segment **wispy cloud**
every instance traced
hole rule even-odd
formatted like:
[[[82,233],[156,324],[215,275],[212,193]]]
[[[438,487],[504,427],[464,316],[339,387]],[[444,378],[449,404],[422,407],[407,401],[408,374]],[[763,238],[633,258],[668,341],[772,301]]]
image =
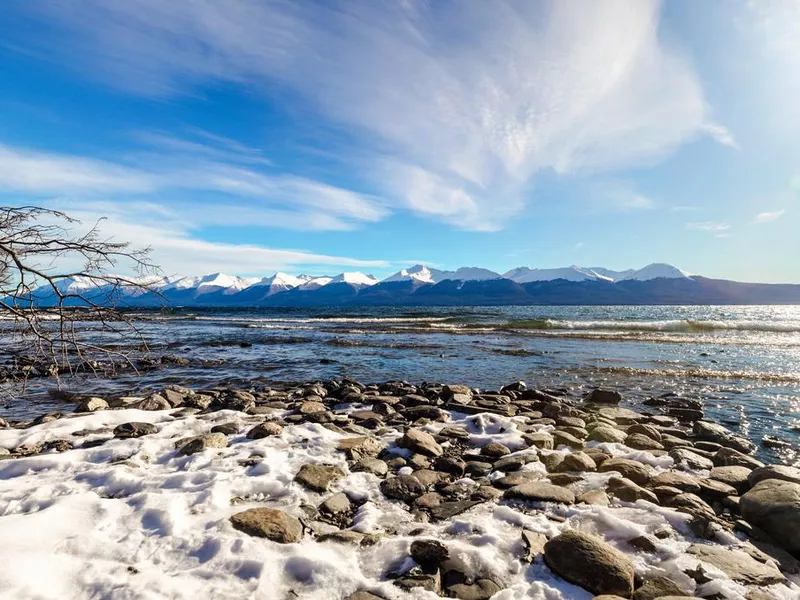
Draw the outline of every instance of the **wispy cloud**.
[[[785,209],[774,211],[758,213],[753,221],[757,224],[762,224],[774,221],[782,217],[785,212]]]
[[[386,207],[375,197],[292,174],[279,174],[239,163],[231,156],[216,155],[218,148],[175,138],[166,138],[171,149],[169,153],[142,153],[133,155],[131,164],[120,164],[105,160],[49,153],[0,145],[0,192],[12,192],[21,194],[71,196],[78,198],[126,198],[132,196],[139,198],[169,192],[209,192],[217,194],[214,204],[195,206],[204,214],[217,214],[217,223],[232,225],[257,225],[295,229],[338,230],[351,229],[354,223],[378,221],[388,214]]]
[[[696,230],[710,232],[720,234],[727,231],[731,228],[729,224],[719,222],[708,221],[704,222],[691,222],[686,224],[686,228],[690,230]]]
[[[577,251],[582,249],[585,245],[586,244],[582,241],[575,244],[574,249],[575,250]]]
[[[131,243],[135,247],[151,247],[153,261],[160,266],[166,274],[195,274],[222,271],[246,275],[261,275],[280,270],[323,272],[344,268],[381,269],[389,267],[391,263],[381,260],[364,260],[348,257],[322,254],[299,249],[277,249],[251,243],[228,243],[212,242],[199,238],[197,231],[211,219],[217,219],[219,215],[195,211],[187,218],[186,213],[178,209],[148,202],[114,202],[98,201],[82,202],[79,207],[69,200],[56,200],[45,203],[50,207],[68,210],[71,215],[81,220],[83,228],[95,225],[102,216],[99,227],[103,235]]]
[[[49,26],[41,37],[25,36],[24,45],[56,50],[49,55],[129,92],[157,97],[201,93],[204,86],[218,82],[245,84],[266,94],[288,91],[303,100],[332,127],[347,128],[347,144],[355,146],[349,170],[369,178],[376,192],[398,206],[469,229],[495,230],[524,209],[531,182],[543,171],[567,175],[609,172],[658,160],[696,136],[709,135],[724,145],[736,145],[731,133],[712,121],[699,81],[684,54],[659,35],[660,7],[656,0],[593,2],[563,1],[470,3],[468,11],[458,2],[335,2],[331,3],[230,0],[224,3],[86,0],[80,3],[17,3],[47,20]]]

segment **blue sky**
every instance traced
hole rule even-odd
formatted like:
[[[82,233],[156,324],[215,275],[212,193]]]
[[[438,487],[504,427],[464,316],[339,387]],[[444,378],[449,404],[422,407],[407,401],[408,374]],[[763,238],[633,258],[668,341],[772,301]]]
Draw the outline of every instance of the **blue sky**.
[[[107,234],[150,247],[166,273],[228,272],[255,276],[279,270],[317,274],[357,269],[382,276],[421,260],[444,269],[474,264],[502,272],[516,266],[551,267],[575,264],[621,269],[666,261],[693,273],[749,281],[800,282],[800,110],[800,1],[788,0],[536,2],[530,1],[344,2],[105,0],[37,2],[10,0],[0,23],[0,194],[6,203],[33,203],[65,209],[90,224],[103,215]]]

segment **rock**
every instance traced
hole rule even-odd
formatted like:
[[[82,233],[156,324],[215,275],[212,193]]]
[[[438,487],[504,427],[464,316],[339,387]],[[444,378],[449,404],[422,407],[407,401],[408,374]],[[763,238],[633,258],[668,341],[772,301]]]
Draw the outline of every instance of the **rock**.
[[[642,585],[633,592],[632,600],[655,600],[667,596],[685,596],[685,591],[672,581],[666,577],[658,576],[650,579],[646,579]]]
[[[548,567],[568,582],[575,584],[595,594],[615,594],[626,598],[632,595],[634,583],[634,569],[630,560],[623,554],[599,538],[573,530],[563,533],[547,542],[544,548],[544,558]]]
[[[632,460],[620,458],[610,458],[602,463],[597,470],[604,473],[611,472],[618,472],[624,477],[632,481],[638,485],[645,485],[651,477],[652,469],[644,464]]]
[[[750,487],[748,479],[751,470],[746,467],[740,466],[723,466],[719,467],[714,467],[710,472],[710,479],[724,483],[734,488],[740,494],[746,492]]]
[[[446,586],[446,590],[449,596],[455,598],[462,600],[488,600],[502,589],[496,582],[490,579],[480,578],[473,583],[456,583]]]
[[[352,506],[349,499],[346,494],[340,492],[331,496],[321,503],[319,507],[320,512],[327,515],[336,516],[347,513],[351,510]]]
[[[800,484],[780,479],[765,479],[760,481],[741,497],[740,508],[742,516],[751,524],[771,535],[776,543],[791,553],[796,554],[800,553]]]
[[[723,426],[718,424],[704,421],[696,421],[693,426],[693,432],[698,439],[713,442],[746,454],[752,454],[756,449],[756,445],[748,440],[735,435]]]
[[[483,456],[494,458],[499,458],[510,454],[510,450],[505,446],[497,442],[489,442],[481,448],[480,453]]]
[[[675,462],[676,467],[691,470],[710,470],[714,465],[711,460],[692,451],[686,448],[674,448],[669,451],[669,455]]]
[[[684,491],[697,494],[701,488],[697,480],[692,476],[681,472],[669,471],[658,474],[649,481],[648,485],[653,488],[661,486],[668,486]]]
[[[382,597],[367,591],[361,590],[349,595],[344,598],[344,600],[384,600],[384,598]]]
[[[426,510],[432,509],[438,506],[444,502],[444,497],[440,494],[436,492],[428,492],[419,497],[414,500],[414,506]]]
[[[261,439],[266,437],[280,435],[282,432],[283,428],[279,423],[272,421],[265,421],[252,428],[245,436],[249,439]]]
[[[211,428],[210,433],[222,433],[226,435],[233,435],[238,434],[240,427],[238,423],[234,422],[227,422],[215,426]]]
[[[800,468],[781,465],[770,465],[756,468],[749,473],[748,480],[750,486],[754,486],[761,481],[769,479],[774,479],[788,481],[793,483],[800,484]]]
[[[709,520],[714,520],[716,515],[712,507],[695,494],[687,493],[681,493],[681,494],[665,499],[661,502],[665,506],[696,517],[700,517]]]
[[[775,568],[758,562],[745,553],[737,550],[731,550],[718,546],[693,544],[685,551],[700,560],[720,569],[733,580],[746,585],[765,586],[785,582],[785,577]]]
[[[654,493],[639,486],[630,479],[617,477],[613,477],[609,479],[607,489],[608,494],[625,502],[635,502],[641,499],[657,504],[659,503],[657,496]]]
[[[379,477],[385,477],[388,472],[388,467],[385,461],[375,458],[364,458],[350,468],[351,472],[364,472],[371,473]]]
[[[136,438],[141,436],[154,434],[158,432],[158,428],[154,425],[150,423],[140,422],[130,422],[126,423],[123,423],[114,428],[113,433],[116,438]]]
[[[443,456],[436,459],[433,464],[434,469],[438,471],[451,474],[457,477],[463,476],[466,468],[466,463],[461,458],[452,456]]]
[[[311,400],[307,400],[302,402],[298,408],[298,412],[301,414],[309,414],[317,412],[322,412],[326,410],[326,408],[324,404],[320,402]]]
[[[534,462],[538,461],[538,456],[532,452],[524,452],[502,458],[494,462],[493,469],[496,471],[511,472],[519,470],[525,465]]]
[[[105,399],[97,397],[91,397],[81,402],[75,410],[75,412],[80,413],[94,412],[94,411],[106,409],[110,407]]]
[[[573,435],[564,431],[557,430],[552,433],[555,448],[564,445],[574,449],[582,449],[584,446],[584,442]]]
[[[398,446],[403,447],[427,456],[436,457],[443,455],[442,447],[436,442],[432,435],[419,429],[414,428],[410,428],[398,442]]]
[[[334,465],[314,464],[303,464],[293,480],[307,488],[320,493],[327,491],[330,483],[344,477],[344,472],[338,467]]]
[[[575,496],[573,492],[569,490],[549,483],[535,481],[522,484],[511,488],[505,491],[503,498],[509,500],[536,501],[572,504],[575,502]]]
[[[180,448],[179,453],[185,455],[189,455],[201,452],[207,449],[218,449],[227,447],[228,443],[227,436],[221,433],[208,433],[195,437],[189,441]]]
[[[234,528],[251,536],[264,537],[278,543],[293,543],[298,542],[302,539],[303,529],[301,522],[296,518],[278,510],[263,507],[246,510],[232,515],[230,520]]]
[[[525,552],[523,560],[527,562],[533,562],[537,556],[543,554],[547,538],[544,534],[528,530],[523,529],[521,533],[521,538]]]
[[[636,549],[644,552],[651,553],[657,552],[659,548],[657,543],[657,539],[652,536],[644,534],[633,538],[627,541],[627,544]]]
[[[564,456],[563,460],[558,464],[554,470],[556,472],[566,472],[570,471],[589,472],[597,471],[597,466],[592,458],[583,452],[574,452]]]
[[[638,434],[643,435],[657,442],[662,442],[663,437],[659,429],[652,425],[649,424],[637,423],[628,428],[627,432],[629,435],[634,434]]]
[[[501,489],[506,489],[541,479],[542,475],[540,473],[533,471],[518,471],[493,481],[493,485]]]
[[[522,436],[523,439],[529,446],[533,446],[538,448],[552,450],[554,447],[554,440],[552,436],[546,433],[527,433]]]
[[[378,455],[385,446],[383,442],[373,437],[361,436],[362,437],[347,438],[339,440],[337,446],[338,450],[345,452],[348,459],[353,460],[361,460],[367,457],[373,457]]]
[[[743,466],[752,469],[763,467],[764,463],[748,455],[733,449],[723,447],[716,451],[712,459],[715,466]]]
[[[436,540],[414,540],[410,547],[410,555],[419,565],[435,565],[437,566],[449,558],[449,552],[446,546],[442,543]]]
[[[477,505],[483,502],[479,500],[459,500],[461,501],[443,502],[429,511],[433,518],[437,520],[446,520],[464,512]]]
[[[659,442],[641,433],[628,434],[624,444],[632,449],[647,450],[663,450],[664,446]]]
[[[610,502],[608,495],[603,490],[589,490],[577,496],[576,501],[578,503],[583,503],[598,506],[609,506]]]
[[[585,397],[585,402],[597,404],[619,404],[622,399],[621,395],[616,391],[600,389],[595,389]]]
[[[153,411],[168,410],[173,408],[167,400],[158,394],[153,394],[145,398],[133,405],[132,408],[136,408],[140,410]]]
[[[603,443],[624,443],[627,436],[626,433],[608,425],[601,425],[592,429],[587,440]]]
[[[421,496],[427,491],[425,486],[413,475],[399,475],[399,476],[383,480],[380,485],[381,492],[388,498],[402,500],[408,503]]]

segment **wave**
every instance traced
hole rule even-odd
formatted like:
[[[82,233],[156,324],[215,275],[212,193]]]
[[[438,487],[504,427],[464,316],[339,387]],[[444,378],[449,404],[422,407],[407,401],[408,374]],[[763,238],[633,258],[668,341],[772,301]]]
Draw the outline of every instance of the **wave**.
[[[610,373],[636,376],[659,377],[670,378],[721,379],[727,380],[732,379],[760,381],[779,383],[791,383],[800,384],[800,373],[767,373],[751,371],[698,369],[647,369],[617,366],[611,367],[601,367],[594,370],[598,372]]]
[[[726,331],[762,332],[777,333],[800,333],[800,322],[732,321],[683,319],[673,320],[649,321],[598,320],[586,321],[573,321],[553,319],[510,321],[503,325],[496,327],[500,329],[523,330],[594,330],[664,332],[684,332],[688,333]]]
[[[431,322],[446,321],[452,317],[313,317],[303,318],[235,317],[197,316],[193,320],[218,322],[265,323],[293,324],[338,323],[376,324],[387,323],[406,323]]]

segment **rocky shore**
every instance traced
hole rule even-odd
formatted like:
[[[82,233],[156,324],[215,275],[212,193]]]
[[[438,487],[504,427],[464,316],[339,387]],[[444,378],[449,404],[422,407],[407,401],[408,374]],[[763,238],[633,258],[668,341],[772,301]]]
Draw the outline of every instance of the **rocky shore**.
[[[448,597],[471,600],[631,598],[637,600],[692,598],[751,600],[800,599],[800,468],[760,463],[753,443],[705,419],[698,405],[666,395],[634,410],[620,407],[620,393],[598,389],[579,399],[562,390],[534,390],[519,381],[491,393],[456,385],[366,384],[346,380],[258,390],[169,388],[146,397],[84,398],[74,413],[44,415],[27,422],[0,422],[0,537],[6,547],[0,570],[0,590],[12,598],[298,598],[363,600]]]

